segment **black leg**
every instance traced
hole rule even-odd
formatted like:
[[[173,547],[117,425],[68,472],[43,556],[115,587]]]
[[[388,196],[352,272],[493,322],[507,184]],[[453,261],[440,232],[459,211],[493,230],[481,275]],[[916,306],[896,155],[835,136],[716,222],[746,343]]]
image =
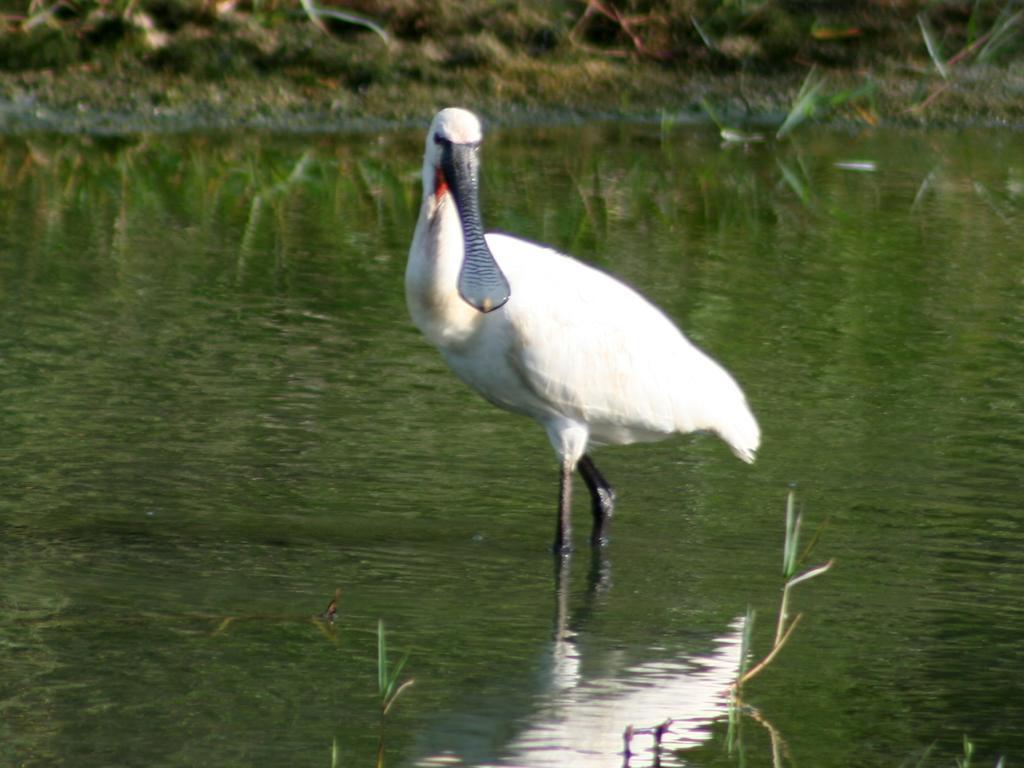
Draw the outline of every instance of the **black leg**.
[[[560,471],[559,508],[553,550],[556,555],[564,555],[571,551],[571,504],[572,476],[571,463],[570,459],[564,459]]]
[[[607,524],[612,515],[615,501],[615,493],[611,486],[601,474],[592,460],[588,455],[584,455],[578,462],[578,468],[585,483],[590,492],[592,501],[593,525],[591,539],[592,547],[601,547],[607,543]]]

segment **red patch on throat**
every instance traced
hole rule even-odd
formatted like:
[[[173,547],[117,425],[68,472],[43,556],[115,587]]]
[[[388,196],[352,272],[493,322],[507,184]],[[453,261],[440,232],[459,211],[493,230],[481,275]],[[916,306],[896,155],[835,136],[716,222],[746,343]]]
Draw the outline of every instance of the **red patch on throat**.
[[[449,186],[441,169],[437,167],[435,177],[435,188],[434,193],[436,198],[438,199],[448,192]]]

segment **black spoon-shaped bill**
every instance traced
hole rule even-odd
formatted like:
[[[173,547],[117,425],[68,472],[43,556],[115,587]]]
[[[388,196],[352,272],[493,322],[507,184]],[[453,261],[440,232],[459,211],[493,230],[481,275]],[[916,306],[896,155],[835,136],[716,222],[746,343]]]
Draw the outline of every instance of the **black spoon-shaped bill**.
[[[454,200],[463,231],[464,247],[464,257],[458,280],[458,291],[463,300],[478,310],[485,313],[498,309],[508,301],[511,291],[508,281],[495,260],[485,240],[479,206],[478,184],[479,166],[479,144],[458,144],[442,142],[441,170]]]

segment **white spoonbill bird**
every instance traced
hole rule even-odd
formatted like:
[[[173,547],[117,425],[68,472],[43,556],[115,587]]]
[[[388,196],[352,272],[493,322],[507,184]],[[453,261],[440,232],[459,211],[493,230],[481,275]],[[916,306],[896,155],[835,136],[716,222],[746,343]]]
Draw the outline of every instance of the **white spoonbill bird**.
[[[560,462],[559,504],[554,548],[557,553],[570,550],[570,506],[573,469],[578,469],[591,495],[593,515],[592,545],[603,545],[615,495],[587,452],[588,446],[658,440],[677,432],[710,431],[722,438],[739,458],[752,463],[760,441],[760,430],[742,391],[727,371],[693,345],[661,311],[628,286],[605,273],[545,247],[505,235],[483,233],[478,196],[479,155],[483,132],[478,117],[462,108],[446,108],[436,115],[427,134],[423,170],[423,199],[404,277],[410,316],[426,338],[436,346],[454,373],[493,405],[536,419],[545,429]]]

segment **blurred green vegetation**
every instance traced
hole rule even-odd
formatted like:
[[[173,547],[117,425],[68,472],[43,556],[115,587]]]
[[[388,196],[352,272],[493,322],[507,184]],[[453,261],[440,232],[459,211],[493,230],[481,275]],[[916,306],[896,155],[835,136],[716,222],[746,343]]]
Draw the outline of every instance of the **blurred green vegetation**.
[[[289,111],[404,118],[452,101],[491,105],[493,111],[555,109],[625,112],[691,108],[715,89],[694,79],[721,81],[722,95],[748,112],[785,111],[811,66],[833,71],[840,92],[877,77],[887,83],[873,109],[846,112],[861,121],[896,116],[923,104],[931,114],[1019,116],[1022,0],[856,0],[852,2],[809,2],[805,0],[578,0],[499,2],[491,0],[445,3],[435,0],[348,0],[319,4],[317,0],[4,0],[0,8],[0,101],[82,111],[91,109],[162,112],[200,103],[231,120],[234,111],[252,117]],[[1011,73],[996,86],[990,76],[965,77],[961,87],[933,87],[937,70],[947,82],[951,71],[969,65]]]

